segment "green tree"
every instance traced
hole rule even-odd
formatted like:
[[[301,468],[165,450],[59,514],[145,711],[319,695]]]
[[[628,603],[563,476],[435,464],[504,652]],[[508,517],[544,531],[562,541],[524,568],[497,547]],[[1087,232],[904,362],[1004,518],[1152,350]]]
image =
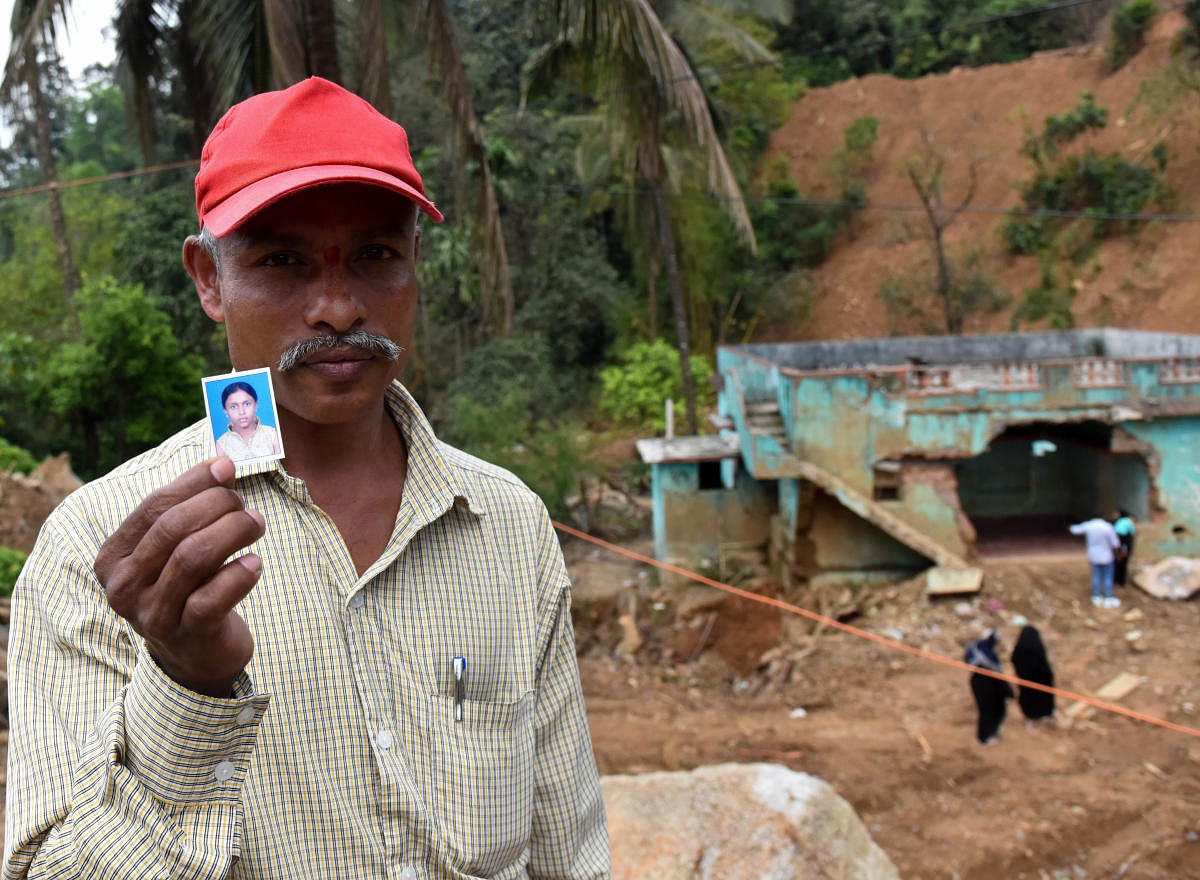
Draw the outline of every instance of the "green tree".
[[[658,339],[650,343],[644,342],[635,343],[626,350],[617,363],[602,370],[600,374],[602,389],[598,405],[600,410],[618,421],[634,425],[640,425],[659,432],[665,429],[665,399],[678,399],[685,389],[677,352],[664,340]],[[712,398],[713,392],[706,382],[713,370],[702,358],[692,358],[692,372],[704,383],[705,398]]]
[[[1154,0],[1132,0],[1116,9],[1112,19],[1112,31],[1107,51],[1107,61],[1110,70],[1115,71],[1121,67],[1143,47],[1145,39],[1145,34],[1158,12],[1158,7]]]
[[[34,402],[38,409],[68,425],[75,442],[69,446],[82,474],[93,475],[152,445],[197,418],[198,382],[203,373],[203,362],[196,355],[183,355],[166,316],[140,286],[122,285],[109,277],[86,281],[76,296],[81,336],[54,349],[45,360]]]

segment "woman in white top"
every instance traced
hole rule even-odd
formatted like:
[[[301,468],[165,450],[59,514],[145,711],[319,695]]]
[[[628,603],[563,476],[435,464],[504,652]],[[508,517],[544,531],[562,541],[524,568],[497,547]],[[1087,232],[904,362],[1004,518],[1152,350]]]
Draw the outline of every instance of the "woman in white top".
[[[280,453],[278,434],[274,428],[262,424],[257,416],[258,397],[253,385],[237,380],[222,390],[221,403],[229,422],[227,432],[217,439],[218,450],[236,462],[260,458]]]

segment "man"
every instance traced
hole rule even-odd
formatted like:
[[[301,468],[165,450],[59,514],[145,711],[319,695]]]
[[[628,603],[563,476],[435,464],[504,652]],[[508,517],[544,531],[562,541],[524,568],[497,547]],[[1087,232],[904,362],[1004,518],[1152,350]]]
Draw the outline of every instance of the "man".
[[[1084,535],[1092,579],[1092,604],[1099,607],[1116,608],[1120,606],[1120,600],[1113,595],[1113,580],[1114,550],[1119,547],[1119,540],[1111,524],[1100,516],[1087,521],[1069,526],[1070,532],[1076,535]]]
[[[440,443],[397,377],[416,312],[417,212],[442,220],[412,164],[404,130],[331,82],[314,79],[237,104],[217,125],[205,146],[195,188],[201,233],[184,244],[184,260],[207,316],[225,324],[234,369],[271,367],[286,459],[244,466],[238,478],[228,457],[209,458],[208,426],[200,422],[74,494],[48,520],[14,593],[9,661],[12,711],[4,870],[7,878],[455,878],[597,878],[609,875],[607,830],[576,668],[566,572],[544,505],[510,474]]]

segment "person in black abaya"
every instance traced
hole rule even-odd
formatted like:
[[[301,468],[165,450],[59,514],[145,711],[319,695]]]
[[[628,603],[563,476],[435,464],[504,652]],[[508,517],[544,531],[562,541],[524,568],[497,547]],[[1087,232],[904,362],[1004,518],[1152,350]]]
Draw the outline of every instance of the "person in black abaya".
[[[1054,674],[1048,659],[1045,647],[1038,630],[1030,624],[1022,628],[1012,653],[1011,658],[1017,676],[1029,681],[1050,686],[1054,686]],[[1032,720],[1047,718],[1054,714],[1054,694],[1026,687],[1019,687],[1018,703],[1025,717]]]
[[[992,745],[997,739],[1006,714],[1006,700],[1013,698],[1013,691],[1008,682],[975,672],[970,676],[970,686],[978,709],[977,740],[984,745]],[[973,666],[998,672],[1002,671],[996,651],[999,637],[995,630],[988,629],[980,639],[970,642],[966,648],[965,662]]]

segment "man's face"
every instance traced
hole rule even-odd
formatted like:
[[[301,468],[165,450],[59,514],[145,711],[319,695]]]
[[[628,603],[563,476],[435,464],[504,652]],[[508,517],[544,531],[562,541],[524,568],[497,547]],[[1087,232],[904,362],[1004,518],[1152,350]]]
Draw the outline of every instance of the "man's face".
[[[207,315],[226,324],[231,361],[236,370],[271,366],[279,409],[316,424],[344,424],[380,411],[386,386],[399,374],[404,358],[392,361],[373,351],[347,346],[320,349],[281,374],[277,368],[282,353],[296,343],[326,335],[360,331],[382,335],[405,347],[410,342],[416,310],[415,265],[418,249],[413,202],[379,187],[349,183],[318,186],[292,195],[261,211],[219,241],[220,272],[190,239],[184,255]]]
[[[256,417],[257,402],[251,395],[244,391],[238,390],[230,394],[226,399],[224,406],[224,410],[230,423],[237,430],[243,431],[248,429],[254,424]]]

